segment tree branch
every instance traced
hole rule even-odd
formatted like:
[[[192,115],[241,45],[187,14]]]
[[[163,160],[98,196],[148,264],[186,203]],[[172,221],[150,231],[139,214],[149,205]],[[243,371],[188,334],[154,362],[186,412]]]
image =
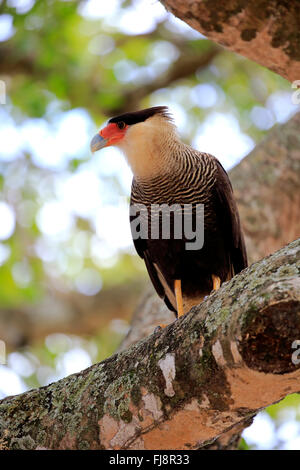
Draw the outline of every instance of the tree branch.
[[[187,23],[210,39],[224,46],[229,49],[257,62],[291,81],[299,79],[300,74],[299,26],[300,20],[300,12],[298,0],[291,0],[287,3],[280,0],[231,0],[161,0],[162,4],[176,16]]]
[[[8,397],[0,402],[0,441],[3,449],[55,449],[196,449],[212,443],[218,437],[249,419],[259,410],[299,390],[300,369],[292,361],[292,342],[300,338],[300,238],[274,254],[249,267],[222,287],[184,317],[120,353],[77,374],[72,375],[54,384],[13,397]]]
[[[124,92],[122,98],[122,105],[114,109],[113,111],[115,115],[123,113],[129,109],[133,110],[138,108],[142,99],[159,89],[165,88],[180,80],[191,76],[201,69],[205,69],[220,52],[221,48],[214,46],[207,51],[202,53],[191,51],[188,54],[186,48],[179,57],[170,67],[166,72],[160,75],[149,83],[143,84],[140,86],[136,86],[130,90]],[[111,116],[111,109],[102,110],[107,116]]]
[[[300,236],[300,137],[299,133],[300,123],[300,113],[299,112],[283,125],[277,125],[253,151],[236,166],[229,173],[237,202],[246,242],[250,263],[272,253]]]

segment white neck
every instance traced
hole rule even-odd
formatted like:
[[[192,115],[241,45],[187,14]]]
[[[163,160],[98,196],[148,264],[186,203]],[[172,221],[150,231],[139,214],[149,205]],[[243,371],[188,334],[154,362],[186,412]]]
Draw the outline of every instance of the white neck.
[[[129,128],[125,136],[118,146],[124,153],[134,175],[137,180],[145,180],[150,179],[161,174],[169,173],[173,170],[177,163],[175,159],[173,150],[180,142],[176,132],[175,126],[170,122],[159,116],[155,116],[140,123],[136,124]]]

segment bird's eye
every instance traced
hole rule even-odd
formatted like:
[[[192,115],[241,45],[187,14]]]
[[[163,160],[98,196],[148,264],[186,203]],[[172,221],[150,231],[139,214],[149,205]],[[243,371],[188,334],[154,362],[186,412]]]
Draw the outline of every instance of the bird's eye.
[[[126,125],[124,121],[119,121],[121,122],[117,122],[117,124],[118,128],[122,130],[123,129],[124,129]]]

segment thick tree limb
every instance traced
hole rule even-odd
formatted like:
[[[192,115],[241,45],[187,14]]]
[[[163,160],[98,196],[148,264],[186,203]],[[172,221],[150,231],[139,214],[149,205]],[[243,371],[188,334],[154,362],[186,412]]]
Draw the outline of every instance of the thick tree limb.
[[[77,374],[72,375],[54,384],[13,397],[8,397],[0,402],[0,432],[2,449],[45,448],[78,449],[82,448],[113,449],[197,449],[209,444],[218,437],[251,417],[259,410],[300,389],[300,369],[292,361],[292,343],[300,338],[300,238],[274,254],[245,270],[181,319],[122,352]]]
[[[162,4],[176,16],[187,23],[210,39],[224,46],[229,49],[257,62],[291,81],[299,79],[300,75],[300,55],[299,44],[300,34],[299,30],[300,18],[299,1],[293,0],[287,2],[279,0],[168,0],[161,0]]]
[[[300,124],[300,112],[284,124],[276,126],[261,143],[256,146],[253,151],[236,166],[229,173],[237,201],[246,241],[247,251],[249,255],[250,262],[256,261],[280,248],[300,236],[300,136],[299,132]]]

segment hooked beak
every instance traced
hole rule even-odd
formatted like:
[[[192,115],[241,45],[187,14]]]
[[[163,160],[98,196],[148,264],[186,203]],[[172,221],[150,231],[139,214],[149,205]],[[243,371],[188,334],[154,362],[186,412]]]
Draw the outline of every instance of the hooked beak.
[[[102,137],[98,132],[93,138],[91,141],[90,146],[92,152],[95,152],[101,149],[107,145],[109,139],[106,139]]]

